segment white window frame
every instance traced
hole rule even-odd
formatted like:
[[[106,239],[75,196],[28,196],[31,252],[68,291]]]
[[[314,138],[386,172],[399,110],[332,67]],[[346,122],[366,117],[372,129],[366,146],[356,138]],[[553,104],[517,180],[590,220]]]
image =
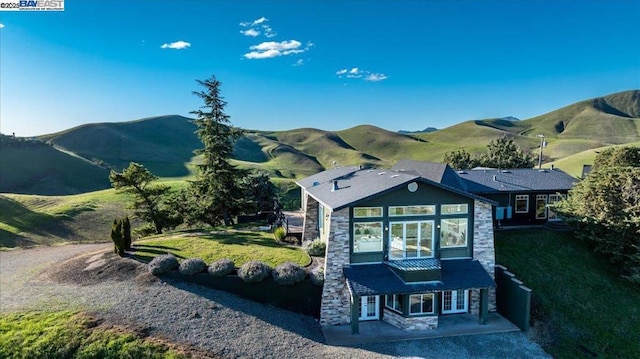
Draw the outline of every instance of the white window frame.
[[[413,294],[409,296],[409,306],[408,311],[409,315],[414,316],[418,315],[433,314],[435,313],[435,297],[433,293],[424,293],[420,294]],[[412,298],[414,297],[420,297],[420,312],[413,312],[412,309]],[[431,312],[426,312],[422,311],[424,299],[426,297],[430,297],[431,299]]]
[[[383,207],[354,207],[353,212],[353,217],[356,218],[379,218],[383,216]],[[370,215],[372,214],[364,215],[358,215],[357,212],[359,210],[368,210],[366,211],[378,210],[380,211],[380,215]]]
[[[515,203],[515,213],[529,213],[529,195],[524,195],[520,194],[522,195],[516,195],[514,205]],[[526,210],[522,211],[518,210],[518,201],[520,201],[521,200],[525,200],[526,206],[525,205]]]
[[[362,296],[360,302],[359,317],[359,321],[378,320],[380,317],[380,296]],[[374,312],[372,313],[369,312],[369,306],[374,306]]]
[[[406,230],[407,224],[417,224],[418,228],[417,233],[417,256],[409,259],[426,258],[433,258],[435,254],[435,221],[431,220],[426,221],[407,221],[389,222],[389,244],[389,260],[402,260],[407,259],[406,238]],[[398,224],[402,224],[402,258],[392,258],[391,253],[393,246],[393,240],[394,242],[392,227]],[[431,223],[431,241],[430,250],[431,254],[429,256],[425,256],[421,255],[421,246],[422,242],[421,233],[421,225],[425,223]]]
[[[548,217],[548,210],[547,206],[548,202],[548,195],[546,194],[538,194],[537,196],[536,194],[535,211],[535,219],[541,220],[542,219],[547,219]],[[538,216],[538,203],[540,200],[544,200],[544,216]]]
[[[464,313],[468,312],[468,300],[469,296],[468,294],[468,290],[455,290],[451,291],[446,291],[442,292],[442,314]],[[448,304],[446,299],[447,293],[450,297],[450,301]],[[459,308],[459,304],[462,304],[461,308]],[[450,308],[446,309],[448,305]],[[462,291],[462,297],[460,295]]]
[[[409,206],[388,206],[389,212],[389,217],[401,217],[422,216],[436,216],[436,205],[411,205]],[[425,214],[423,213],[405,213],[411,208],[425,208],[432,213]],[[401,207],[403,210],[403,214],[397,214],[393,213],[394,209],[400,209]]]
[[[353,222],[353,253],[361,253],[382,252],[383,250],[384,224],[380,221],[373,222]],[[356,225],[371,225],[373,224],[379,225],[381,229],[379,239],[379,248],[372,249],[362,250],[356,247]]]
[[[457,204],[442,204],[440,205],[440,209],[441,215],[446,216],[456,215],[467,214],[469,213],[469,208],[468,204],[464,203],[461,203]],[[453,207],[457,207],[459,206],[465,209],[460,211],[444,213],[444,209],[446,208]]]
[[[563,200],[566,199],[566,194],[554,193],[556,194],[548,194],[547,207],[555,203]],[[557,212],[548,207],[547,212],[547,216],[549,220],[557,220],[561,219],[558,216]]]
[[[468,246],[469,240],[469,218],[465,217],[449,217],[441,219],[440,225],[440,248],[463,248]],[[466,227],[464,239],[464,244],[454,245],[443,245],[444,225],[445,222],[451,220],[466,220]]]

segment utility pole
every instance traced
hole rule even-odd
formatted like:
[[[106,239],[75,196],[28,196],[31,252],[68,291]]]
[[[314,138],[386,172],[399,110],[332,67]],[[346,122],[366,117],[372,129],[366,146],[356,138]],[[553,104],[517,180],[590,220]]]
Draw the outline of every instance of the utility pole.
[[[538,136],[541,140],[540,145],[539,159],[538,164],[538,169],[541,169],[542,163],[543,148],[545,143],[544,138],[545,140],[545,138],[544,134],[538,134]]]

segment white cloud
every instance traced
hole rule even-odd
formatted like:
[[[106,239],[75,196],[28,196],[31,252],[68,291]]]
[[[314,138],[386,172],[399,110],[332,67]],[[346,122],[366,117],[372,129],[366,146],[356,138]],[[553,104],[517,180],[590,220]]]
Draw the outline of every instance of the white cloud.
[[[175,42],[170,43],[166,43],[162,45],[161,46],[162,49],[176,49],[178,50],[187,48],[191,46],[191,43],[184,41],[180,40]]]
[[[353,67],[350,69],[344,68],[335,72],[339,79],[345,77],[351,79],[362,79],[366,81],[375,82],[386,80],[388,76],[382,73],[376,73],[358,68],[359,67]]]
[[[263,59],[302,53],[308,50],[314,44],[309,43],[302,49],[302,43],[296,40],[290,40],[288,41],[276,42],[272,41],[268,42],[264,42],[250,47],[251,52],[244,54],[244,57],[248,59]]]
[[[5,25],[1,23],[0,24],[0,28],[4,28]]]
[[[243,27],[251,27],[256,26],[268,21],[268,19],[264,17],[262,17],[253,21],[245,22],[240,22],[239,25]]]
[[[252,28],[245,30],[239,32],[245,36],[256,37],[259,35],[260,35],[260,31],[257,30],[253,28]]]
[[[292,66],[296,67],[301,66],[303,66],[305,62],[304,61],[303,59],[298,59]]]
[[[262,28],[264,32],[264,35],[268,38],[272,38],[276,36],[277,36],[277,34],[270,26],[266,25],[262,25]]]
[[[367,81],[376,82],[385,80],[389,77],[384,74],[380,73],[369,73],[364,79]]]

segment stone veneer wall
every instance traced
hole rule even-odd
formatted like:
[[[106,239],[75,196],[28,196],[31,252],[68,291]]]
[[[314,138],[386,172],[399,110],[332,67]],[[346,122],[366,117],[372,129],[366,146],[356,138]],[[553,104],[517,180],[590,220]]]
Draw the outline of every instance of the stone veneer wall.
[[[495,278],[495,253],[492,210],[492,205],[475,199],[474,204],[474,220],[473,243],[473,258],[478,260],[494,280]],[[479,307],[479,292],[478,288],[471,291],[471,304],[470,308],[472,313],[478,313]],[[496,302],[495,289],[489,289],[488,302],[488,307],[489,311],[496,311]]]
[[[306,198],[306,204],[304,220],[303,225],[303,234],[302,239],[303,241],[314,240],[319,237],[318,226],[318,208],[319,204],[316,200],[311,197],[307,195]]]
[[[401,329],[406,330],[432,330],[438,328],[438,316],[407,317],[403,317],[403,316],[384,307],[383,320]]]
[[[331,212],[329,238],[325,258],[325,279],[323,289],[321,302],[320,325],[328,325],[349,324],[351,320],[350,305],[350,297],[342,269],[350,263],[349,220],[349,209],[346,208],[332,213]]]

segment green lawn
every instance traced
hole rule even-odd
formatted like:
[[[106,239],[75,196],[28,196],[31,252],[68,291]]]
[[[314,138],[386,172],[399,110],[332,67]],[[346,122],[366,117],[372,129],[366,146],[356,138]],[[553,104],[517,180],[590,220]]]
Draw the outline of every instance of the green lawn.
[[[546,350],[555,357],[564,358],[589,357],[629,358],[640,358],[640,289],[623,280],[619,275],[613,272],[609,263],[593,254],[586,244],[575,240],[570,233],[562,233],[538,230],[496,232],[496,262],[504,265],[529,287],[533,290],[532,307],[533,332]]]
[[[250,260],[260,260],[273,267],[285,262],[293,262],[304,266],[310,264],[310,257],[301,248],[282,245],[276,242],[271,232],[265,232],[237,229],[208,232],[182,232],[163,235],[133,243],[136,250],[136,256],[142,260],[147,261],[160,254],[171,253],[180,259],[193,258],[201,258],[208,264],[218,259],[227,258],[232,259],[237,267]]]
[[[32,359],[65,358],[183,358],[186,357],[162,344],[143,339],[134,333],[124,330],[109,330],[95,327],[97,323],[87,316],[79,313],[64,311],[62,312],[36,312],[8,313],[0,315],[0,358],[28,358]]]

